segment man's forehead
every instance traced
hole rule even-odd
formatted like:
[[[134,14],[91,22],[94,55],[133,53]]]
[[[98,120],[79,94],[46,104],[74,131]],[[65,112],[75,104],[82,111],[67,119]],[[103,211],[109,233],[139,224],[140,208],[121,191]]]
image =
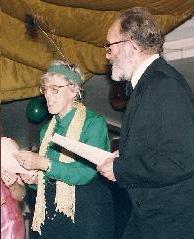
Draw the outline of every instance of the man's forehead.
[[[113,23],[109,29],[107,35],[107,40],[114,38],[119,39],[121,37],[120,28],[120,22],[121,21],[117,20],[114,22]]]

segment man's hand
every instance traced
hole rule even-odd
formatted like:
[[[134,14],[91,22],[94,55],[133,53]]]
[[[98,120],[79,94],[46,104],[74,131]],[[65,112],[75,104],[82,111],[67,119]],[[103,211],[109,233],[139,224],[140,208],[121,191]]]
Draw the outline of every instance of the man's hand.
[[[43,157],[36,153],[29,151],[20,151],[19,153],[15,154],[15,156],[18,161],[22,167],[28,170],[45,170],[47,169],[49,164],[49,160]]]
[[[107,158],[105,162],[101,165],[97,166],[97,169],[101,174],[102,175],[108,179],[112,181],[116,181],[116,179],[114,175],[113,168],[113,163],[115,159],[115,157],[111,158]]]

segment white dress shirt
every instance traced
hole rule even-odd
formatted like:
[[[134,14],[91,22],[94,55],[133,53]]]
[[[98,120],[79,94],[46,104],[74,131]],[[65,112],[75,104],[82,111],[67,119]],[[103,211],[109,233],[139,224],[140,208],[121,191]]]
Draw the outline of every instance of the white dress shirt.
[[[131,79],[131,83],[133,88],[135,88],[136,85],[143,74],[147,68],[155,59],[159,58],[159,54],[155,54],[153,55],[145,60],[145,61],[140,64],[140,65],[134,73]]]

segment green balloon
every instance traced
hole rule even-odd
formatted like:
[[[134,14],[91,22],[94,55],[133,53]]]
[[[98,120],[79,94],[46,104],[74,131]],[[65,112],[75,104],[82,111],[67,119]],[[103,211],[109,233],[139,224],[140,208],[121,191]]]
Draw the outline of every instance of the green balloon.
[[[34,98],[29,101],[26,108],[26,115],[28,119],[31,123],[36,123],[34,124],[40,123],[45,120],[48,116],[48,112],[45,99],[40,97],[38,98]]]

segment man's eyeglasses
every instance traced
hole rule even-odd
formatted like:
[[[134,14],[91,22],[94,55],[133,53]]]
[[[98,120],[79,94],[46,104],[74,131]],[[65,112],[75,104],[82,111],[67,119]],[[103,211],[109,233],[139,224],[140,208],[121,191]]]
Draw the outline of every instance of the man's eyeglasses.
[[[49,89],[52,94],[58,94],[58,93],[60,89],[61,88],[67,86],[67,85],[60,86],[56,85],[44,86],[46,85],[41,85],[40,88],[40,93],[45,95],[47,93],[48,89]]]
[[[129,41],[131,40],[122,40],[120,41],[119,41],[111,43],[105,44],[103,47],[107,50],[105,51],[109,54],[111,54],[111,46],[117,44]]]

